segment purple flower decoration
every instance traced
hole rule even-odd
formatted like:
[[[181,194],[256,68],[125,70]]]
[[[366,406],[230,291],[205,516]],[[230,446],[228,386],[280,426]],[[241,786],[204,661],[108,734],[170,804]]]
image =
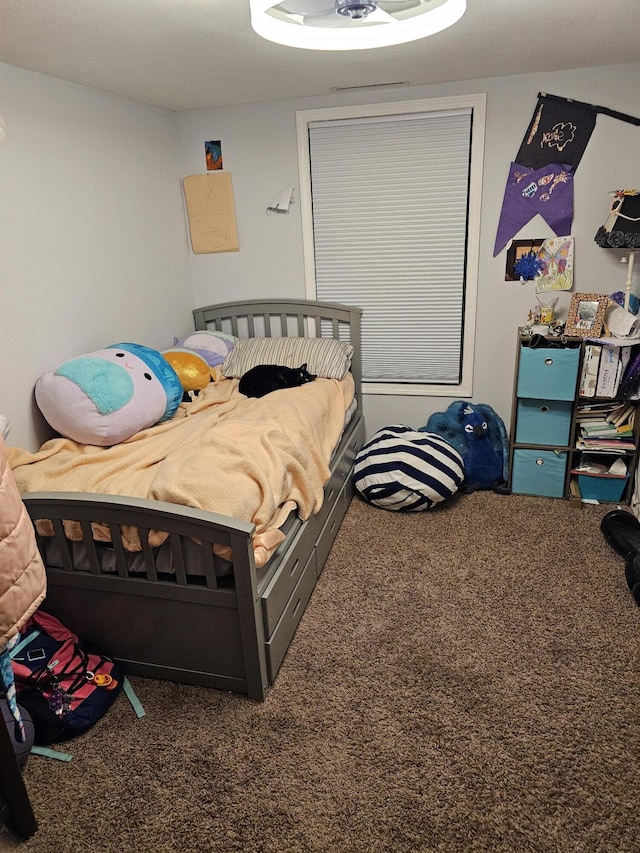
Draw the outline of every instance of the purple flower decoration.
[[[632,292],[629,296],[629,305],[628,309],[630,313],[637,315],[640,308],[640,301]],[[625,305],[626,294],[621,291],[617,291],[609,296],[610,300],[623,308]]]

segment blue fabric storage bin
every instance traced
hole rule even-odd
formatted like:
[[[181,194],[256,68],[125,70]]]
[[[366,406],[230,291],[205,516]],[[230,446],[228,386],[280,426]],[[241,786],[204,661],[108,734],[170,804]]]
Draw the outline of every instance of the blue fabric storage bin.
[[[518,375],[517,397],[551,400],[574,400],[576,388],[580,354],[580,348],[565,349],[547,348],[532,349],[524,346],[521,351]]]
[[[549,450],[516,449],[513,456],[511,488],[513,493],[560,498],[564,496],[564,488],[567,465],[567,453],[563,451],[558,452]]]
[[[578,477],[578,485],[581,497],[587,499],[602,501],[609,501],[614,502],[620,500],[626,486],[629,477],[620,478],[608,477],[580,474]]]
[[[517,420],[515,441],[519,443],[542,445],[569,445],[572,411],[572,401],[526,398],[518,399],[517,410]]]

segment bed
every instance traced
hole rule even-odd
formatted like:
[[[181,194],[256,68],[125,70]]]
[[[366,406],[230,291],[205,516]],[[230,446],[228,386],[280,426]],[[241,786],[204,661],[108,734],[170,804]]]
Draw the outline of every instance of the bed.
[[[353,348],[350,375],[356,392],[327,467],[329,477],[321,488],[321,505],[303,522],[296,511],[290,511],[280,529],[282,540],[262,567],[256,566],[255,523],[219,513],[162,501],[86,492],[25,491],[22,498],[36,527],[39,546],[47,566],[48,592],[43,607],[80,635],[120,660],[128,673],[244,693],[253,700],[263,700],[274,681],[322,569],[353,492],[351,473],[355,457],[364,440],[361,384],[360,309],[335,304],[301,300],[264,300],[229,303],[196,309],[193,313],[195,329],[225,331],[240,338],[330,338],[350,342]],[[134,528],[141,549],[133,554],[121,544]],[[75,527],[75,542],[67,536],[69,523]],[[96,529],[108,534],[96,537]]]

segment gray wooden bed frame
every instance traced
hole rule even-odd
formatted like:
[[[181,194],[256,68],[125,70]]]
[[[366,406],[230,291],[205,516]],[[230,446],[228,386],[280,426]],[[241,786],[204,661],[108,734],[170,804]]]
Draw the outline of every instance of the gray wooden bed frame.
[[[286,538],[264,568],[256,570],[252,544],[254,524],[221,515],[163,502],[86,493],[25,493],[22,498],[33,521],[49,518],[54,526],[60,566],[47,565],[48,591],[43,607],[81,636],[101,646],[105,652],[120,660],[128,673],[245,693],[252,699],[263,700],[275,678],[319,576],[353,492],[350,474],[355,457],[364,440],[361,379],[360,310],[338,304],[298,300],[264,300],[229,303],[197,309],[193,311],[195,328],[228,331],[239,337],[321,336],[349,340],[354,348],[352,367],[356,388],[357,407],[334,453],[321,511],[303,523],[292,513],[286,525]],[[156,554],[145,539],[151,529],[168,532],[174,574],[157,571]],[[131,556],[121,546],[120,526],[137,525],[141,534],[143,571],[131,570]],[[213,543],[233,548],[233,572],[228,578],[217,578]],[[63,520],[79,521],[83,531],[84,561],[78,560],[78,547],[64,536]],[[110,525],[112,546],[96,545],[91,534],[91,521]],[[201,575],[195,577],[189,570],[194,548],[198,553]],[[50,554],[51,538],[37,537],[42,555]],[[116,570],[104,570],[104,551],[109,551]]]

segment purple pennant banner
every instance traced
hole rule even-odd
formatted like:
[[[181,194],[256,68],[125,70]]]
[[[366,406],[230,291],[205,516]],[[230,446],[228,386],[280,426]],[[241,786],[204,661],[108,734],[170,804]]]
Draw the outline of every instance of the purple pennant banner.
[[[538,169],[533,169],[512,161],[505,190],[493,255],[496,256],[506,245],[536,214],[540,214],[558,236],[570,234],[573,216],[573,171],[570,165],[553,163]]]

